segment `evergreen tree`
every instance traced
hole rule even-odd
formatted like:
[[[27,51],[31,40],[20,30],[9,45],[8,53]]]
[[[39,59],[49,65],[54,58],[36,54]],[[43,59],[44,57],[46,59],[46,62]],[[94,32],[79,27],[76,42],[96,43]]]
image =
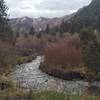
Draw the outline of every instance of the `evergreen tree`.
[[[65,25],[64,27],[64,19],[60,25],[59,29],[60,35],[60,37],[63,37],[64,29]]]
[[[100,33],[100,13],[97,17],[96,22],[96,28]]]
[[[8,23],[7,12],[8,9],[6,5],[5,4],[4,0],[0,0],[0,39],[8,41],[11,43],[13,39],[13,33],[11,29],[11,28]]]
[[[35,30],[33,26],[32,26],[30,30],[29,35],[33,35],[32,36],[35,34]]]
[[[100,44],[96,37],[94,30],[90,28],[87,28],[83,29],[80,33],[80,37],[82,45],[83,53],[84,62],[86,66],[97,74],[98,74],[99,71],[100,73]]]
[[[91,42],[90,44],[84,46],[84,58],[85,64],[86,66],[97,74],[100,72],[100,43],[96,41],[93,41],[95,42]]]
[[[96,39],[96,34],[95,36],[94,31],[90,26],[89,28],[85,28],[81,30],[79,36],[80,34],[80,38],[84,44],[88,44],[88,42],[93,41],[93,43]]]
[[[70,32],[71,28],[71,22],[65,21],[64,25],[65,23],[65,32]]]
[[[45,32],[48,34],[50,31],[50,27],[48,23],[45,30]]]
[[[63,33],[64,33],[66,28],[65,29],[65,24],[64,20],[63,20],[60,26],[60,32]]]
[[[1,36],[4,35],[4,34],[6,30],[8,25],[7,20],[7,16],[6,12],[7,10],[7,6],[5,4],[4,0],[0,0],[0,31],[1,35],[0,33]]]

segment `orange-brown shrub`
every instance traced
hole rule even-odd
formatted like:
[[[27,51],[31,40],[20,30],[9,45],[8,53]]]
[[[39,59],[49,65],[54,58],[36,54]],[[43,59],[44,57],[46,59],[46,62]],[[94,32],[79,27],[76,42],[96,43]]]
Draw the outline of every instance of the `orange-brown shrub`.
[[[16,60],[14,59],[16,59],[15,48],[11,45],[7,43],[0,41],[0,73],[2,73],[7,71],[11,68],[10,67],[14,66]]]
[[[82,65],[82,57],[81,48],[79,47],[80,45],[80,40],[78,36],[79,35],[73,35],[75,36],[71,36],[69,37],[54,43],[49,43],[47,47],[46,49],[45,47],[45,53],[44,51],[45,57],[45,63],[50,65],[61,66],[67,66],[65,67],[69,66],[73,67],[75,66],[77,67]]]
[[[35,53],[39,53],[43,51],[44,47],[46,44],[45,40],[46,41],[44,38],[38,38],[34,36],[35,37],[29,37],[27,38],[21,37],[17,40],[16,45],[17,49],[19,52],[21,54],[26,56],[31,55]]]

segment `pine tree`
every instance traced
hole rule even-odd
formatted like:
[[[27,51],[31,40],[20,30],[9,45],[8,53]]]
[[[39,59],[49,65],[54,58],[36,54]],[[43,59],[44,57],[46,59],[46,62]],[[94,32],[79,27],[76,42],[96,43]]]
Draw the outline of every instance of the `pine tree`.
[[[5,4],[4,0],[0,0],[0,39],[8,41],[11,43],[13,39],[13,33],[11,29],[11,28],[8,23],[7,12],[8,9],[6,5]]]
[[[63,33],[64,33],[66,29],[65,22],[63,19],[62,22],[60,25],[60,36],[63,37]]]
[[[81,44],[82,43],[81,45],[83,50],[83,55],[85,66],[86,66],[97,74],[100,72],[100,42],[98,41],[93,29],[91,28],[87,28],[83,29],[80,33]]]
[[[7,7],[5,4],[4,0],[0,0],[0,31],[1,35],[0,33],[1,36],[4,32],[5,34],[5,31],[7,27],[8,23],[7,25],[7,13],[6,12],[8,8]]]
[[[48,23],[45,30],[45,32],[48,34],[50,31],[50,27]]]
[[[35,34],[35,30],[33,26],[32,26],[29,32],[30,33],[28,34],[33,36]]]
[[[62,22],[60,26],[60,32],[62,33],[66,32],[66,28],[65,21],[63,19]]]

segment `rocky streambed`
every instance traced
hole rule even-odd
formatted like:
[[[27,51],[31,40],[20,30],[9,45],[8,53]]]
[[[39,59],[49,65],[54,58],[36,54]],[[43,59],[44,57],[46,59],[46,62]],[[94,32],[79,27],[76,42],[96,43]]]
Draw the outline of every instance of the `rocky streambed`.
[[[56,78],[55,78],[44,73],[40,70],[39,69],[40,63],[43,62],[43,57],[39,56],[37,58],[30,63],[26,63],[21,65],[17,65],[13,70],[10,77],[15,81],[16,81],[19,86],[26,89],[31,89],[37,91],[52,90],[54,90],[62,92],[66,92],[74,94],[78,94],[76,93],[80,94],[84,92],[86,87],[88,86],[88,82],[82,81],[68,81]]]

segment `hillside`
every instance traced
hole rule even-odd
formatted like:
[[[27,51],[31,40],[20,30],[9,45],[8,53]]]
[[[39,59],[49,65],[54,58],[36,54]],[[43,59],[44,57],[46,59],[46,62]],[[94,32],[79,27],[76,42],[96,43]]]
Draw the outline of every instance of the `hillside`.
[[[46,18],[42,17],[38,18],[32,18],[26,17],[18,18],[10,19],[9,23],[12,27],[12,28],[15,32],[19,30],[20,33],[24,31],[25,32],[27,32],[25,33],[29,32],[30,28],[33,26],[37,32],[42,30],[46,30],[45,29],[48,23],[50,27],[51,28],[57,26],[59,26],[64,18],[65,21],[69,20],[73,15],[74,17],[74,14],[70,15],[68,15],[58,18]]]
[[[46,30],[45,29],[47,25],[47,23],[50,27],[51,28],[55,27],[56,25],[57,27],[60,26],[63,20],[67,22],[68,20],[71,24],[71,27],[68,27],[71,29],[68,29],[72,32],[78,32],[82,29],[86,27],[92,27],[98,30],[100,30],[99,26],[100,28],[100,0],[92,0],[92,1],[89,5],[82,8],[77,11],[77,12],[70,15],[68,15],[58,18],[59,17],[53,18],[46,18],[42,17],[38,18],[32,18],[26,17],[18,18],[10,19],[10,21],[9,22],[12,27],[12,28],[14,31],[18,31],[18,29],[21,34],[24,30],[27,34],[32,26],[33,26],[37,32],[42,30]]]
[[[80,9],[79,10],[71,20],[72,26],[72,30],[71,28],[72,32],[76,32],[80,30],[85,27],[90,27],[88,26],[93,27],[99,30],[100,28],[100,0],[92,0],[92,1],[89,5],[84,7]]]

